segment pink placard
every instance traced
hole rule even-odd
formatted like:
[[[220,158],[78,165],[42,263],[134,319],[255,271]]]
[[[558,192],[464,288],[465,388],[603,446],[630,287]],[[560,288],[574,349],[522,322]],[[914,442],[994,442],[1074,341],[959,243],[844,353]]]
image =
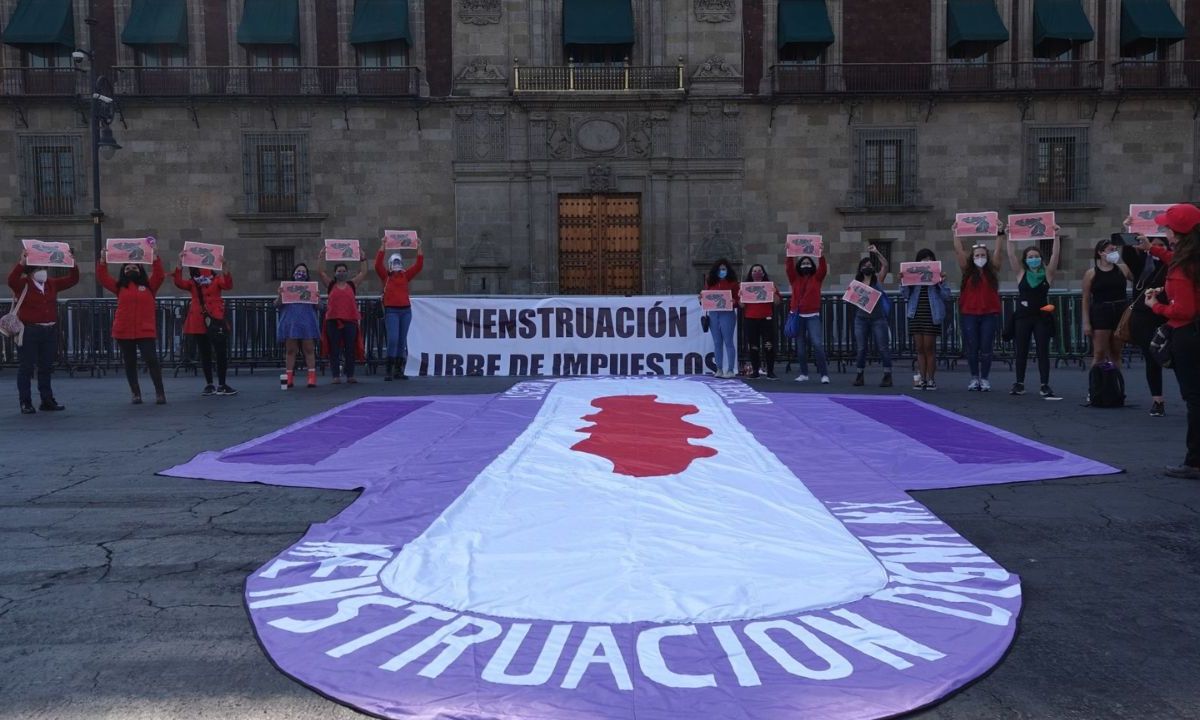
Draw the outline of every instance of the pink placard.
[[[1007,236],[1010,241],[1031,241],[1054,238],[1055,212],[1043,212],[1040,213],[1016,214],[1008,216],[1006,227]]]
[[[109,238],[106,242],[106,262],[112,264],[152,264],[154,260],[154,247],[150,238]]]
[[[384,230],[384,246],[385,250],[395,250],[418,249],[420,246],[420,240],[416,231],[408,230]]]
[[[706,311],[724,311],[733,310],[732,295],[731,291],[727,290],[706,290],[701,293],[701,308]]]
[[[769,303],[774,301],[775,295],[775,287],[773,283],[769,282],[744,282],[739,285],[739,300],[743,303]]]
[[[881,292],[859,281],[852,280],[849,285],[843,297],[844,301],[851,304],[869,314],[874,310],[879,301],[882,296]]]
[[[1159,225],[1157,221],[1158,216],[1170,208],[1171,204],[1130,204],[1129,209],[1129,216],[1132,220],[1129,232],[1140,234],[1150,237],[1166,237],[1166,228]]]
[[[220,245],[195,242],[185,242],[181,256],[181,265],[185,267],[193,267],[201,269],[208,269],[214,271],[219,271],[223,269],[224,246]]]
[[[325,256],[327,261],[359,261],[362,257],[359,239],[325,239]]]
[[[823,239],[821,235],[815,234],[787,234],[786,239],[786,257],[800,257],[804,256],[821,257],[823,252]]]
[[[43,241],[25,238],[22,242],[27,254],[26,265],[32,267],[75,267],[75,261],[70,247],[67,243]]]
[[[997,212],[982,211],[984,212],[977,212],[956,213],[955,218],[954,233],[956,237],[994,237],[998,235],[999,225],[999,217]]]
[[[932,285],[942,281],[942,266],[940,261],[931,261],[927,262],[900,262],[900,281],[902,286],[925,285]]]
[[[305,304],[317,304],[319,300],[318,282],[307,282],[285,281],[280,284],[281,303],[286,304],[300,303]]]

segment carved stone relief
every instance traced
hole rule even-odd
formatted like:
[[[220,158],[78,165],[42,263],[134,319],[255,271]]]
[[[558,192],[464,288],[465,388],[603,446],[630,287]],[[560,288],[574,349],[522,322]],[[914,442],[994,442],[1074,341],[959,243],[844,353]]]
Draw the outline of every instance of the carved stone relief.
[[[617,153],[624,141],[624,131],[618,123],[604,118],[588,118],[578,124],[574,132],[576,143],[584,155],[609,155]]]
[[[694,252],[693,263],[699,266],[708,266],[720,259],[725,259],[734,264],[740,264],[741,255],[739,237],[722,232],[720,225],[714,225],[712,231],[704,237]]]
[[[546,130],[545,141],[549,158],[554,159],[566,159],[571,157],[573,142],[573,133],[568,119],[563,117],[555,117],[546,119],[545,126]]]
[[[689,125],[691,157],[715,159],[734,159],[741,156],[741,140],[739,118],[740,110],[734,105],[709,104],[709,105],[693,105]]]
[[[694,12],[698,21],[716,23],[728,22],[734,20],[735,10],[733,0],[694,0]]]
[[[593,192],[602,192],[611,191],[616,189],[616,185],[612,167],[605,163],[598,163],[588,168],[587,190]]]
[[[501,0],[458,0],[458,16],[461,22],[476,25],[497,24],[501,21],[502,7]]]
[[[504,82],[505,78],[503,73],[497,65],[488,63],[487,58],[474,58],[457,74],[457,81],[472,83],[481,83]]]
[[[492,162],[506,160],[507,136],[507,128],[505,110],[502,106],[485,107],[458,106],[455,112],[456,159],[460,161],[475,162]]]
[[[700,64],[696,71],[693,75],[693,79],[734,79],[741,78],[742,74],[734,66],[730,64],[722,57],[717,55],[713,55]]]

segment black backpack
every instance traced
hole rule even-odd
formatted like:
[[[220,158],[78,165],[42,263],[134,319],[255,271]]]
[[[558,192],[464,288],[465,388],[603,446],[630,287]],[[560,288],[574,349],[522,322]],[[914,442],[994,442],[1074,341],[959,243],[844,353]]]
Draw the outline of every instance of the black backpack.
[[[1093,366],[1089,374],[1088,405],[1092,407],[1109,408],[1125,406],[1125,385],[1123,376],[1118,366],[1112,363],[1107,362]]]

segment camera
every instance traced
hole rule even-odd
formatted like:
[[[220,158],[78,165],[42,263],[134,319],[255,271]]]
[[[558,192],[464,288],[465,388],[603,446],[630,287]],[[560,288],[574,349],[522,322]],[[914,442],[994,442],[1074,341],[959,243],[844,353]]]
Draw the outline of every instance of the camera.
[[[1135,246],[1138,244],[1137,235],[1133,233],[1116,232],[1111,234],[1110,239],[1111,243],[1119,247],[1130,246]]]
[[[86,56],[84,52],[77,50],[71,53],[71,55],[73,62],[78,65],[83,63],[86,58]]]

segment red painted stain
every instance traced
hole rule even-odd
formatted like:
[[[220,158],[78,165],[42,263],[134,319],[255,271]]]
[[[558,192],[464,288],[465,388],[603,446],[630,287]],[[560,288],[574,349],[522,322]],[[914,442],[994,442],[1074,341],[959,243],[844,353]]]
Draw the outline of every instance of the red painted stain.
[[[600,411],[581,418],[594,424],[578,429],[591,437],[574,444],[571,449],[605,458],[614,464],[613,473],[637,477],[651,477],[677,474],[687,469],[694,460],[717,455],[717,451],[710,447],[690,444],[688,440],[705,438],[713,433],[710,429],[685,421],[683,417],[700,412],[695,405],[657,402],[657,395],[623,395],[595,398],[591,404]]]

